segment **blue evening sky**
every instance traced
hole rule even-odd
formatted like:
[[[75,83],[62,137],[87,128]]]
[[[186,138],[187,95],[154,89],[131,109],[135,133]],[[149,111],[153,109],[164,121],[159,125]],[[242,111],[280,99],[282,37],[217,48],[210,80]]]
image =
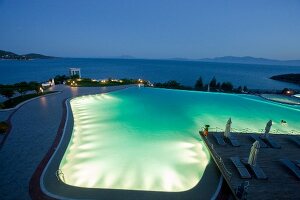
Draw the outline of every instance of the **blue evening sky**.
[[[300,59],[300,0],[253,0],[249,1],[239,0],[150,0],[109,0],[105,1],[97,0],[0,0],[0,49],[12,51],[20,54],[33,52],[56,56],[79,57],[106,57],[128,55],[144,58],[172,58],[176,57],[197,58],[225,56],[229,55],[236,56],[249,56],[279,59]]]

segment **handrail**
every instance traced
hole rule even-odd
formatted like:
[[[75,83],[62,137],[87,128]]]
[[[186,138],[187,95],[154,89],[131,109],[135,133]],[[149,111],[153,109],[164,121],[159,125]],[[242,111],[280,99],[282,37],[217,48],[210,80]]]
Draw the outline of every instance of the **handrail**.
[[[231,128],[232,132],[243,133],[264,133],[265,130],[263,129],[258,129],[254,130],[256,129],[246,128],[241,129],[233,128],[233,127]],[[291,134],[300,135],[300,130],[296,130],[294,129],[283,132],[283,131],[279,129],[273,129],[269,132],[275,134],[277,134],[282,132],[282,133],[287,134]],[[225,130],[224,128],[216,127],[212,127],[208,128],[213,132],[215,131],[216,132],[224,132]],[[205,127],[201,127],[203,131],[204,128]]]
[[[211,153],[214,154],[215,158],[216,158],[216,162],[218,162],[218,163],[221,167],[222,168],[224,169],[225,174],[229,180],[231,180],[232,174],[226,167],[223,161],[223,159],[219,155],[214,148],[213,144],[207,139],[209,138],[206,138],[207,143],[211,150]]]

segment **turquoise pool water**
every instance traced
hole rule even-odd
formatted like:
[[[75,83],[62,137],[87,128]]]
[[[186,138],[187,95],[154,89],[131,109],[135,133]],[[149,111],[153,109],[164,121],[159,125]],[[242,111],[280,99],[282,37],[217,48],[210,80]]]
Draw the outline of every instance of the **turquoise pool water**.
[[[74,186],[93,188],[103,188],[176,192],[191,189],[199,182],[210,159],[208,152],[198,135],[198,131],[206,124],[224,129],[228,117],[232,118],[232,127],[241,130],[247,128],[252,131],[260,132],[264,128],[267,121],[271,119],[275,122],[272,127],[273,132],[286,133],[300,129],[300,107],[280,104],[267,101],[255,96],[170,90],[146,88],[131,88],[125,90],[104,94],[78,97],[70,101],[74,119],[74,127],[72,137],[68,147],[60,164],[60,168],[64,175],[65,183]],[[282,126],[279,122],[283,119],[288,122],[288,126]]]

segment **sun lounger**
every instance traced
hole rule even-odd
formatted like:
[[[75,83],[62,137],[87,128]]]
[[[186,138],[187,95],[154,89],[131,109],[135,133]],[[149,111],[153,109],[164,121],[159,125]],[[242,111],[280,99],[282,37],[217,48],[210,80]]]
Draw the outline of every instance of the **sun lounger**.
[[[255,166],[249,165],[247,161],[249,160],[246,158],[244,158],[243,160],[243,164],[244,162],[251,170],[254,174],[257,179],[259,179],[263,180],[268,179],[267,175],[264,172],[260,166],[256,163],[256,165]]]
[[[226,144],[222,135],[218,133],[214,133],[213,135],[215,138],[218,144],[223,146],[226,145]]]
[[[284,158],[286,159],[280,159],[281,162],[292,172],[293,172],[293,173],[300,181],[300,171],[299,167],[296,166],[293,162],[288,159]]]
[[[280,149],[281,147],[281,145],[273,139],[270,137],[263,139],[265,141],[273,148],[275,148]]]
[[[249,165],[249,166],[255,175],[255,176],[257,179],[261,179],[264,180],[268,178],[267,176],[262,169],[257,163],[255,166]]]
[[[255,142],[255,140],[259,142],[260,146],[260,148],[267,148],[268,146],[259,136],[258,134],[251,134],[250,136]]]
[[[235,147],[239,147],[240,145],[239,141],[238,140],[235,136],[231,136],[227,139],[230,141],[231,145]]]
[[[230,157],[230,159],[233,163],[238,171],[241,177],[242,178],[246,179],[250,179],[251,177],[251,176],[244,164],[241,162],[240,158],[236,156],[237,157]]]
[[[289,136],[290,140],[292,141],[297,145],[298,145],[299,148],[300,146],[300,138],[297,136]]]
[[[229,140],[232,145],[232,146],[237,147],[241,146],[239,142],[236,138],[229,137]]]

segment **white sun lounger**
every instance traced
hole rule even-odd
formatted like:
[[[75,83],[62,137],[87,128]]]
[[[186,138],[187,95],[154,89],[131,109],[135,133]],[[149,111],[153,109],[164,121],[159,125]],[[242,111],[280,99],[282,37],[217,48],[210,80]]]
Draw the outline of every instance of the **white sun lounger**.
[[[289,139],[295,143],[295,144],[299,146],[297,147],[300,147],[300,140],[299,136],[296,136],[292,135],[288,137],[290,138]]]
[[[258,141],[260,145],[261,148],[267,148],[268,146],[259,136],[258,134],[251,134],[250,136],[254,141]]]
[[[218,133],[214,133],[213,135],[216,140],[216,142],[220,145],[225,146],[226,144],[224,140],[224,137],[220,134]]]
[[[237,147],[241,146],[239,141],[238,141],[237,137],[230,135],[232,136],[228,137],[228,139],[230,142],[232,146]]]
[[[243,163],[249,167],[254,174],[257,180],[258,179],[264,180],[268,179],[267,175],[264,172],[260,166],[256,163],[256,165],[255,166],[251,165],[249,165],[247,161],[248,161],[248,158],[243,158]]]
[[[281,147],[281,145],[276,141],[270,137],[263,139],[265,141],[273,148],[280,149]]]
[[[285,158],[286,159],[280,159],[280,161],[294,174],[300,181],[300,168],[295,164],[291,161],[289,159]]]
[[[230,159],[238,171],[241,177],[241,178],[246,179],[250,179],[251,177],[251,176],[249,172],[245,166],[241,161],[239,157],[237,156],[233,157],[230,157]]]

